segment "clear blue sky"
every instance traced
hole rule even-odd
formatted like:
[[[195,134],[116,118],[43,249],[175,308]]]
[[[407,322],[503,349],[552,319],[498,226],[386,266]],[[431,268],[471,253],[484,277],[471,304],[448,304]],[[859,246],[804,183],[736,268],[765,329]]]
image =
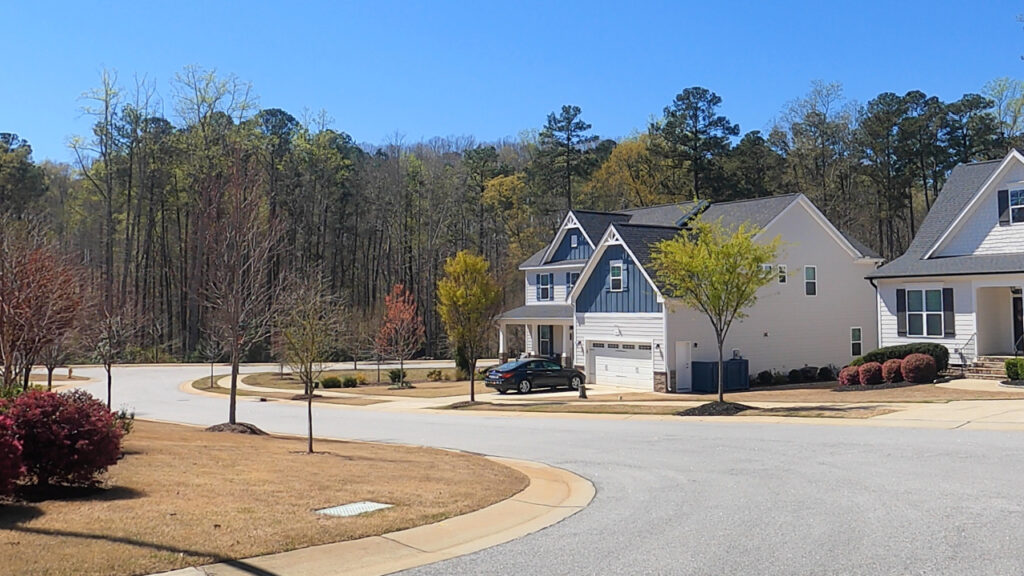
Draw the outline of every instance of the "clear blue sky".
[[[806,93],[813,79],[842,82],[848,97],[865,102],[880,92],[918,89],[950,101],[1000,75],[1024,79],[1024,30],[1016,18],[1024,6],[1010,1],[954,2],[930,0],[763,2],[569,2],[459,2],[205,1],[63,2],[0,0],[5,52],[0,62],[0,131],[15,131],[32,143],[36,159],[69,160],[66,142],[70,135],[89,133],[89,121],[80,114],[79,94],[97,86],[101,68],[116,70],[125,85],[137,74],[155,79],[171,116],[169,80],[186,64],[197,64],[253,82],[261,107],[280,107],[296,115],[325,108],[335,120],[334,128],[349,132],[357,141],[377,143],[398,132],[409,142],[434,136],[471,135],[486,141],[541,127],[548,113],[567,103],[579,105],[597,135],[616,138],[642,127],[685,87],[701,84],[723,97],[722,111],[745,131],[766,128],[787,102]]]

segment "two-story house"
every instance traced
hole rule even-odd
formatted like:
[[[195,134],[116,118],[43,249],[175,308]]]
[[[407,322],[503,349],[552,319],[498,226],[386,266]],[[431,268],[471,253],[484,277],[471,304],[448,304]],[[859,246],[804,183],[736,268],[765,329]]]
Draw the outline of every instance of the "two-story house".
[[[786,370],[811,365],[843,364],[877,345],[877,332],[873,324],[875,291],[862,279],[882,261],[865,247],[842,234],[801,194],[733,202],[676,204],[615,213],[570,213],[552,244],[525,263],[527,305],[504,314],[498,322],[503,328],[515,323],[525,323],[528,354],[558,354],[586,373],[589,382],[647,389],[691,389],[691,361],[718,359],[714,335],[707,318],[664,295],[649,264],[653,245],[677,235],[696,214],[732,227],[745,222],[760,228],[759,240],[780,236],[786,244],[773,268],[775,280],[759,292],[759,301],[746,318],[733,326],[727,340],[728,354],[747,358],[752,370]],[[569,255],[562,246],[573,230],[586,231],[586,254]],[[549,296],[545,287],[563,283],[564,301],[539,300],[557,297],[561,292]],[[550,266],[571,266],[572,275],[560,277]]]
[[[959,165],[952,172],[905,254],[867,276],[877,287],[877,313],[880,344],[884,346],[923,341],[938,342],[950,349],[950,364],[970,365],[980,357],[1010,355],[1024,351],[1024,307],[1021,302],[1024,285],[1024,157],[1014,149],[1003,160]]]

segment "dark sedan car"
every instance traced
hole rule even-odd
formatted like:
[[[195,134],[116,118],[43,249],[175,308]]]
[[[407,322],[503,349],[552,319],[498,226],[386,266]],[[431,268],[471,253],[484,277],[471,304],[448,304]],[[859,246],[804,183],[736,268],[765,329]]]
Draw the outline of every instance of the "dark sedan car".
[[[550,360],[534,358],[527,358],[506,363],[489,370],[485,379],[486,386],[496,389],[500,394],[504,394],[510,390],[515,390],[524,394],[538,388],[549,388],[566,387],[577,391],[584,381],[584,374],[576,369],[564,368],[557,363]]]

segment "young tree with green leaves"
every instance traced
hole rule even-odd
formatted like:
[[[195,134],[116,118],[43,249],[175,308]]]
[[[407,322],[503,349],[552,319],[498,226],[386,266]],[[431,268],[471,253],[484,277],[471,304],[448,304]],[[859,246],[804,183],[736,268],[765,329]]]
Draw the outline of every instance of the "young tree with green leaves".
[[[475,402],[475,377],[477,361],[487,349],[488,336],[501,306],[501,289],[489,272],[489,263],[481,256],[465,251],[460,252],[447,260],[444,267],[445,275],[437,284],[438,311],[447,332],[450,346],[464,354],[469,363],[470,387],[470,402]]]
[[[708,222],[699,219],[675,237],[655,245],[652,256],[654,270],[668,297],[678,299],[683,305],[698,310],[708,318],[715,332],[719,359],[718,386],[718,402],[724,402],[724,343],[733,321],[747,317],[745,310],[756,303],[758,290],[772,281],[775,273],[763,266],[774,261],[782,243],[779,236],[764,244],[755,240],[760,230],[745,223],[733,230],[723,226],[720,221]]]

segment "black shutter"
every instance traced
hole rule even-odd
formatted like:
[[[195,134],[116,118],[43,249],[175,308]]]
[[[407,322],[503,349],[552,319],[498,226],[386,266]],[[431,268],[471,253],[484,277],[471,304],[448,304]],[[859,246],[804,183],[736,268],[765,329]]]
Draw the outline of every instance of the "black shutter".
[[[955,330],[954,295],[953,288],[942,288],[943,312],[944,335],[948,337],[956,335]]]
[[[1009,194],[1009,190],[998,190],[998,197],[999,223],[1000,226],[1006,226],[1010,225],[1010,217]]]
[[[897,327],[898,336],[907,336],[907,304],[906,289],[896,289],[896,305]]]
[[[535,283],[536,296],[536,300],[540,301],[541,297],[541,290],[540,279],[541,275],[536,273],[535,277],[536,285]]]

